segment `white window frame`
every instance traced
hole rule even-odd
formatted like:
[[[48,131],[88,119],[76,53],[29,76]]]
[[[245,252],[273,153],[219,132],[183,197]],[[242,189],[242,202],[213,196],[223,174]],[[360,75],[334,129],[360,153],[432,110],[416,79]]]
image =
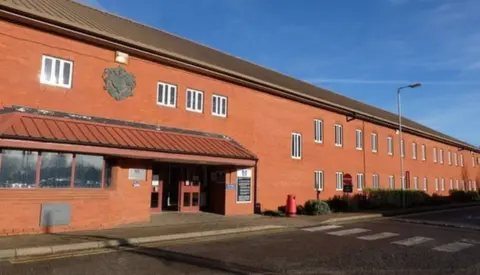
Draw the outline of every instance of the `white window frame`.
[[[314,120],[314,141],[317,143],[323,143],[323,120],[315,119]]]
[[[454,162],[455,166],[458,166],[458,156],[456,152],[454,152]]]
[[[428,181],[427,177],[424,177],[423,180],[423,191],[428,192]]]
[[[363,150],[363,131],[360,129],[356,129],[356,149],[359,150]]]
[[[378,189],[380,188],[379,175],[377,174],[373,174],[372,177],[372,185],[374,189]]]
[[[476,157],[472,156],[472,165],[475,169],[475,158]]]
[[[441,186],[440,184],[441,191],[445,191],[445,179],[443,178],[441,178],[441,184],[440,182]]]
[[[177,98],[177,92],[178,90],[176,85],[171,84],[163,82],[157,82],[157,105],[173,108],[176,108]],[[171,101],[171,94],[170,92],[171,88],[174,88],[174,101],[172,105]],[[163,84],[162,98],[160,101],[159,94],[159,86]]]
[[[418,190],[418,178],[419,177],[415,176],[413,178],[413,186],[414,190]]]
[[[433,149],[433,162],[436,163],[437,163],[437,149],[435,146]]]
[[[445,163],[443,161],[444,158],[443,157],[443,149],[439,149],[439,163],[441,164]]]
[[[403,176],[401,178],[401,186],[402,190],[406,190],[407,189],[406,186],[406,178],[407,177]]]
[[[335,130],[335,140],[334,140],[336,148],[337,147],[343,147],[343,126],[340,124],[335,124],[334,128]]]
[[[371,136],[372,148],[372,152],[377,153],[378,149],[378,137],[377,133],[372,133]]]
[[[358,191],[362,191],[364,188],[364,174],[360,173],[358,173],[357,176],[357,189]]]
[[[228,97],[216,94],[212,94],[212,105],[211,112],[213,116],[222,117],[227,117],[228,113]],[[225,106],[224,107],[225,113],[223,114],[222,112],[223,108],[222,103],[223,105],[223,98],[225,101],[224,100]],[[217,101],[215,105],[214,102],[214,101]],[[216,109],[213,108],[216,107]]]
[[[452,155],[450,150],[449,149],[447,153],[448,163],[450,165],[452,165]]]
[[[426,145],[424,144],[421,145],[422,157],[422,161],[426,161]]]
[[[394,152],[393,143],[393,137],[389,137],[391,136],[387,137],[387,151],[388,155],[392,156]]]
[[[72,80],[73,75],[74,63],[71,61],[51,56],[43,55],[42,58],[41,70],[40,79],[40,83],[43,84],[70,89],[72,86],[73,78]],[[63,69],[65,64],[70,64],[70,71],[68,77],[68,84],[64,84],[63,81],[65,76],[63,76]],[[49,80],[46,79],[45,70],[46,59],[48,59],[52,61],[50,76]],[[56,67],[57,60],[60,61],[59,77],[58,84],[56,79],[54,74]]]
[[[201,91],[188,88],[187,87],[186,94],[186,110],[199,113],[203,113],[204,99],[204,93]],[[191,93],[191,99],[190,103],[191,105],[189,108],[188,103],[188,94]],[[201,102],[200,109],[198,109],[198,95],[200,95]]]
[[[336,191],[343,191],[343,172],[336,172]]]
[[[412,144],[412,159],[415,159],[416,161],[417,157],[417,145],[414,141]]]
[[[463,154],[460,154],[460,163],[461,167],[464,167],[464,161]]]
[[[461,187],[460,185],[461,190],[465,190],[465,181],[463,180],[460,181]]]
[[[437,178],[435,178],[435,191],[439,191],[439,179]]]
[[[474,180],[472,181],[473,187],[473,191],[477,191],[476,180]]]
[[[401,151],[400,149],[401,153],[401,157],[404,158],[405,156],[405,143],[403,139],[402,139],[400,143],[400,147]]]
[[[389,175],[389,189],[390,189],[394,190],[395,188],[395,177],[393,175]]]
[[[302,155],[302,137],[300,133],[293,132],[291,135],[291,158],[294,159],[301,159]]]
[[[459,190],[459,181],[460,180],[456,179],[455,184],[455,189],[458,190]]]
[[[454,179],[450,178],[449,185],[449,190],[453,190],[454,188],[453,184],[453,180]]]
[[[324,189],[324,172],[320,170],[316,170],[318,171],[315,171],[315,177],[314,186],[315,190],[319,191],[323,191]]]

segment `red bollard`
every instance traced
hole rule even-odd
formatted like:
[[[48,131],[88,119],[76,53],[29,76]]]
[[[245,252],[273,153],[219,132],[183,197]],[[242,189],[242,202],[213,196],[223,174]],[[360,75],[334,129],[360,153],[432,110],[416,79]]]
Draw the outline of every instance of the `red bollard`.
[[[287,199],[286,208],[286,212],[287,216],[292,217],[296,215],[296,203],[295,196],[293,195],[288,195]]]

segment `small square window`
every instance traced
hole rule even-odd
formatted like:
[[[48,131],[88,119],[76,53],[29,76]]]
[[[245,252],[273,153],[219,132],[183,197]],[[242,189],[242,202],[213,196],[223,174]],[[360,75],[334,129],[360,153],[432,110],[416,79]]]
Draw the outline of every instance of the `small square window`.
[[[227,97],[218,95],[213,95],[212,98],[212,114],[216,116],[225,117],[227,117]]]
[[[160,105],[175,108],[176,106],[177,86],[170,84],[158,82],[157,87],[157,104]]]
[[[186,109],[189,111],[201,113],[203,112],[203,92],[196,90],[191,89],[187,89],[186,96]]]
[[[57,58],[43,55],[42,58],[42,65],[40,79],[40,83],[44,84],[66,88],[71,88],[72,84],[73,62],[62,59]]]

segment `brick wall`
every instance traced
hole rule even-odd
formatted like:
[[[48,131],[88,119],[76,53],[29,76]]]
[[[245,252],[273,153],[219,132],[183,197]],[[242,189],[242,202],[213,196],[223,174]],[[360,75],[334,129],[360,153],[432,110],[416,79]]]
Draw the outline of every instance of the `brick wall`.
[[[0,100],[0,106],[21,105],[31,107],[142,122],[225,134],[232,137],[258,155],[257,180],[258,203],[265,209],[274,209],[284,204],[287,194],[296,194],[298,203],[316,196],[313,184],[315,170],[324,170],[325,189],[320,196],[324,199],[341,192],[335,191],[335,171],[353,174],[355,185],[357,173],[364,173],[366,187],[372,187],[372,174],[379,174],[380,187],[388,187],[388,175],[395,175],[396,187],[400,186],[398,137],[393,130],[357,120],[347,122],[344,116],[215,79],[159,64],[132,56],[124,69],[136,75],[137,85],[134,96],[122,101],[115,101],[103,88],[102,74],[104,69],[119,66],[113,62],[114,50],[106,49],[5,22],[0,22]],[[478,166],[472,167],[470,152],[464,151],[459,152],[456,148],[405,133],[405,170],[410,171],[411,176],[418,176],[420,186],[424,177],[428,177],[429,192],[434,192],[434,177],[445,178],[447,190],[438,193],[447,194],[449,179],[461,179],[463,169],[447,163],[447,150],[464,155],[466,175],[471,180],[480,175]],[[39,84],[39,77],[42,53],[74,61],[73,84],[71,89],[56,88]],[[169,108],[156,105],[156,84],[159,80],[178,85],[177,108]],[[188,112],[185,108],[186,87],[203,91],[205,100],[203,113]],[[211,94],[220,94],[228,97],[228,118],[220,118],[211,115]],[[291,132],[301,133],[303,140],[303,152],[301,161],[290,158]],[[324,139],[322,145],[314,142],[313,119],[322,119],[324,123]],[[344,127],[344,147],[334,147],[334,123],[341,123]],[[433,164],[432,159],[432,147],[444,148],[444,164]],[[364,150],[355,150],[355,129],[364,129]],[[378,133],[378,153],[371,153],[370,132]],[[394,156],[387,156],[387,135],[394,137]],[[230,206],[226,203],[232,214],[249,212],[242,206]],[[417,160],[412,159],[410,144],[417,141]],[[421,161],[421,144],[427,144],[427,161]]]

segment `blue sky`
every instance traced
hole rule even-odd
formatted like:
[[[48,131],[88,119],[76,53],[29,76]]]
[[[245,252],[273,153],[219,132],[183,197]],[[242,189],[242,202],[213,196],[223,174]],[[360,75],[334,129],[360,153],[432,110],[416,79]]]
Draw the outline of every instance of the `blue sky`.
[[[404,90],[402,101],[404,115],[428,126],[475,145],[480,145],[480,18],[480,0],[304,0],[300,1],[254,0],[79,0],[79,1],[198,42],[300,79],[396,113],[396,87],[413,82],[420,82],[424,84],[421,88]]]

